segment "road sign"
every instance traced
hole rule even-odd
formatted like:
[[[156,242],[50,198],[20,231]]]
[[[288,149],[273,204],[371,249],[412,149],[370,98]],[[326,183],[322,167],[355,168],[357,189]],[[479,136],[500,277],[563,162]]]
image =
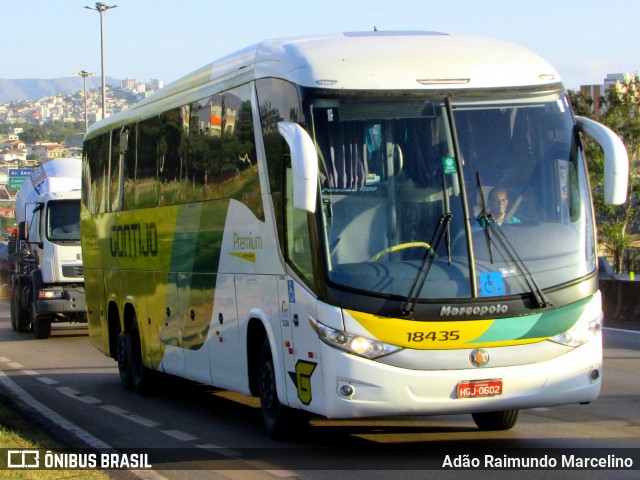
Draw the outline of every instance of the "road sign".
[[[31,176],[32,169],[26,168],[19,168],[17,169],[10,169],[7,187],[8,190],[19,190],[27,178]]]

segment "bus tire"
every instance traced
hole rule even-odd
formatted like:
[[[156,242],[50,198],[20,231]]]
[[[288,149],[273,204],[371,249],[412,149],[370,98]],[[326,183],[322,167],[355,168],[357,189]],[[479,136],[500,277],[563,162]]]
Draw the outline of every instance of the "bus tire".
[[[116,356],[121,384],[127,390],[133,390],[134,387],[132,373],[129,367],[129,359],[127,351],[128,351],[127,345],[130,340],[126,337],[130,336],[123,333],[119,333],[116,342]]]
[[[127,340],[126,344],[127,348],[126,352],[127,358],[128,368],[130,372],[133,389],[140,395],[147,395],[151,393],[153,381],[152,376],[153,372],[144,365],[142,356],[141,343],[137,319],[135,316],[132,320],[131,332],[126,335]]]
[[[33,331],[36,339],[49,339],[51,332],[51,326],[52,322],[50,316],[33,316],[32,321]]]
[[[495,431],[508,430],[512,428],[516,425],[520,414],[520,410],[515,409],[513,410],[506,410],[491,412],[474,413],[472,416],[474,421],[480,430],[485,431]]]
[[[298,436],[305,431],[308,426],[309,420],[309,414],[304,411],[290,408],[280,403],[277,392],[275,370],[269,340],[265,337],[261,351],[258,376],[259,378],[259,392],[263,422],[267,435],[271,438],[279,440],[286,440]]]

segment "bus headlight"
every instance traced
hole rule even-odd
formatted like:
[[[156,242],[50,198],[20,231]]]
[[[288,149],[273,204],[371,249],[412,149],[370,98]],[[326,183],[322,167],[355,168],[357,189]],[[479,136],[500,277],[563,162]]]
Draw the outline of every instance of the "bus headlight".
[[[587,321],[580,321],[569,330],[548,339],[554,342],[571,347],[577,347],[586,343],[600,333],[602,329],[603,317],[601,313],[597,318]]]
[[[370,359],[375,359],[393,353],[403,348],[388,344],[372,339],[358,335],[354,335],[340,330],[334,329],[310,318],[310,324],[322,341],[332,347],[360,356]]]

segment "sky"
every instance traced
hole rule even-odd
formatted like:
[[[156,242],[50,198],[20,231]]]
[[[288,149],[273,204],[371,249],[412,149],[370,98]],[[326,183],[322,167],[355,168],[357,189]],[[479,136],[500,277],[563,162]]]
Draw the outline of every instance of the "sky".
[[[602,84],[607,73],[640,72],[640,0],[299,0],[113,0],[105,3],[118,6],[103,14],[105,65],[105,75],[119,79],[132,78],[141,81],[160,79],[167,84],[216,59],[265,39],[335,32],[381,30],[422,30],[496,37],[516,43],[533,51],[547,60],[558,70],[567,88],[574,89],[584,84]],[[0,64],[0,78],[10,79],[70,77],[83,69],[100,75],[100,14],[83,7],[95,5],[95,1],[71,0],[0,0],[0,27],[3,55]]]

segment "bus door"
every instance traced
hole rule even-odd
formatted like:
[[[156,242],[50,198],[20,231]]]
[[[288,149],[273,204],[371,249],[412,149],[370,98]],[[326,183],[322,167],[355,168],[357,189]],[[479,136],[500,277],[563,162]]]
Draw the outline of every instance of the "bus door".
[[[236,297],[236,279],[234,275],[217,273],[216,277],[214,301],[208,337],[210,347],[208,350],[212,384],[222,388],[238,388],[239,379],[243,379],[242,368],[247,362],[242,360],[240,352],[244,350],[239,347],[238,312]]]
[[[156,279],[156,285],[160,288],[165,281],[166,283],[166,301],[161,305],[155,306],[164,309],[157,314],[161,320],[159,327],[159,338],[160,342],[164,347],[164,353],[162,357],[162,370],[168,373],[181,376],[184,372],[184,362],[182,322],[177,286],[177,273],[170,272],[167,279],[163,281],[159,278]],[[161,273],[156,275],[163,276]],[[159,296],[156,298],[163,298]]]
[[[212,312],[215,282],[215,274],[195,273],[177,273],[177,289],[180,303],[182,343],[182,349],[184,356],[185,369],[190,379],[206,383],[211,381],[209,354],[206,350],[205,345],[212,323]]]

